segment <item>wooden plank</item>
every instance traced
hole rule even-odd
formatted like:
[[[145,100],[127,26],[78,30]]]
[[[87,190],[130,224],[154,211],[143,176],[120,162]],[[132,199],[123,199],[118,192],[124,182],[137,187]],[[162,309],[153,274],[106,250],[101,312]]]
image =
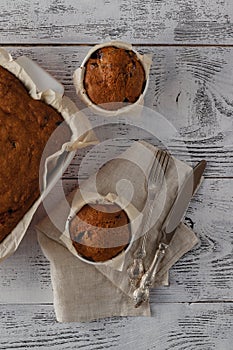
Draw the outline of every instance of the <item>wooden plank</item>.
[[[172,153],[180,159],[190,163],[194,163],[205,157],[208,161],[206,176],[211,177],[232,177],[233,169],[232,159],[233,155],[232,138],[233,92],[232,83],[233,79],[232,60],[233,48],[155,48],[138,46],[139,51],[153,53],[153,64],[151,69],[149,89],[145,99],[145,106],[163,114],[166,118],[178,131],[177,139],[169,140],[167,146]],[[76,96],[74,87],[72,83],[72,77],[74,70],[78,67],[88,51],[90,47],[19,47],[15,48],[9,47],[9,51],[16,57],[23,54],[35,59],[41,66],[47,70],[56,78],[64,84],[67,95],[76,102],[79,108],[85,107]],[[149,135],[126,126],[120,128],[110,126],[105,129],[105,138],[128,136],[128,138],[149,138]],[[73,177],[76,172],[76,164],[79,160],[75,160],[65,177]],[[156,139],[151,142],[157,143]]]
[[[153,309],[153,318],[110,318],[88,323],[59,324],[55,322],[55,316],[51,305],[0,305],[0,328],[1,332],[0,345],[1,350],[29,348],[58,350],[63,349],[87,349],[98,350],[103,349],[136,350],[152,350],[156,349],[163,350],[173,349],[178,350],[192,349],[199,350],[210,350],[214,349],[228,350],[232,349],[233,303],[221,304],[217,303],[209,304],[158,304]]]
[[[233,223],[232,213],[233,205],[233,180],[218,180],[206,180],[197,194],[192,201],[187,213],[186,223],[193,226],[200,239],[200,243],[190,252],[183,257],[172,269],[170,273],[170,286],[157,288],[151,292],[151,303],[156,305],[160,302],[179,302],[214,301],[218,300],[227,301],[233,301],[233,287],[232,268],[233,264],[232,249],[233,235],[232,231]],[[0,264],[0,303],[43,303],[52,302],[52,293],[50,279],[49,265],[39,248],[32,225],[16,253],[5,261]],[[74,188],[77,182],[65,180],[64,187],[66,192]],[[55,187],[51,195],[56,197],[59,203],[59,188]],[[34,223],[38,220],[42,213],[38,211]]]
[[[165,48],[137,47],[140,51],[153,53],[153,64],[151,69],[149,89],[145,99],[145,106],[163,114],[166,118],[178,131],[178,136],[166,145],[172,153],[180,159],[193,164],[203,158],[208,160],[206,176],[211,177],[232,177],[232,156],[232,138],[233,92],[232,83],[233,79],[232,60],[232,48]],[[60,48],[42,47],[38,48],[31,47],[27,48],[8,48],[15,57],[25,54],[34,59],[64,84],[67,95],[76,102],[80,109],[85,107],[76,96],[74,87],[72,83],[72,77],[74,70],[78,67],[88,50],[88,47],[64,47]],[[143,137],[149,139],[149,135],[128,126],[120,127],[111,125],[101,132],[107,138],[116,137],[139,138]],[[76,165],[80,160],[76,159],[65,176],[72,178],[77,171]],[[158,140],[151,140],[156,144]]]
[[[154,1],[126,0],[100,0],[96,2],[89,0],[68,0],[64,1],[44,0],[39,1],[33,0],[14,0],[10,2],[3,0],[0,4],[1,24],[0,22],[1,43],[67,43],[93,43],[108,39],[129,41],[135,43],[173,43],[232,44],[233,28],[233,5],[231,0],[220,1],[216,0],[178,0],[160,0]]]

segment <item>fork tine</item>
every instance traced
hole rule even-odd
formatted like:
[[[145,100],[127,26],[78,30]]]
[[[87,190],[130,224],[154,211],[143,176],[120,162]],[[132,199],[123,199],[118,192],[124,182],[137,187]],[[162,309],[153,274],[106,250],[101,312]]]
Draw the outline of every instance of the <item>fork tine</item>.
[[[166,151],[167,155],[166,160],[164,168],[164,176],[168,168],[168,166],[170,159],[170,154],[167,152]]]
[[[160,151],[160,153],[159,157],[155,160],[156,166],[157,164],[156,171],[153,172],[153,174],[151,174],[151,181],[153,181],[154,182],[157,177],[158,179],[159,174],[160,174],[163,162],[165,155],[163,151]],[[158,167],[158,172],[157,170]]]
[[[163,179],[167,169],[170,157],[170,156],[167,151],[162,151],[162,153],[159,159],[158,160],[159,165],[157,173],[154,173],[154,178],[152,178],[152,181],[158,183],[156,182],[160,183]]]
[[[163,177],[165,176],[168,166],[170,159],[170,155],[169,153],[165,151],[165,157],[163,163],[161,167],[163,170]]]
[[[163,155],[163,152],[159,149],[156,154],[155,157],[154,161],[150,170],[149,179],[148,177],[149,182],[153,182],[156,174],[157,174],[157,168],[159,168],[159,166],[161,159]]]
[[[161,170],[163,171],[164,175],[167,169],[168,164],[170,159],[170,156],[168,152],[164,151],[164,156],[163,161],[161,165]]]

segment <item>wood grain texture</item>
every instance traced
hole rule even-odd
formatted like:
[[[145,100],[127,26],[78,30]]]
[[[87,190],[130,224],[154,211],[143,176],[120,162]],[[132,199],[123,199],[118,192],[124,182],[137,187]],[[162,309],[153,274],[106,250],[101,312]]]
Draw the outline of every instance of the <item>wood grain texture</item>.
[[[1,21],[0,26],[1,36],[0,43],[8,43],[94,43],[105,40],[113,39],[129,41],[135,43],[157,43],[185,43],[232,44],[233,32],[233,5],[231,0],[154,0],[156,1],[146,0],[142,2],[138,0],[100,0],[96,1],[90,0],[67,0],[63,1],[59,0],[14,0],[10,1],[2,0],[0,4]]]
[[[170,274],[170,286],[151,290],[152,318],[114,318],[83,324],[56,324],[53,308],[49,266],[36,241],[33,227],[44,211],[40,208],[18,251],[11,257],[0,265],[0,349],[91,349],[168,350],[173,348],[177,350],[231,350],[233,318],[232,225],[233,188],[232,183],[233,154],[232,139],[233,92],[232,47],[161,47],[157,45],[233,45],[233,2],[229,0],[144,0],[98,0],[63,0],[14,0],[10,1],[2,0],[0,4],[0,43],[7,46],[16,57],[24,53],[34,59],[64,84],[67,95],[83,108],[75,93],[71,78],[74,70],[82,61],[89,48],[88,44],[114,39],[124,40],[137,44],[140,51],[153,53],[153,63],[149,88],[145,101],[145,105],[162,113],[179,131],[179,135],[167,145],[172,154],[192,164],[202,158],[208,159],[207,178],[202,187],[191,203],[187,213],[186,222],[194,228],[200,239],[200,243],[174,266]],[[67,192],[76,186],[77,169],[84,153],[80,152],[64,176],[64,186]],[[112,131],[113,136],[121,137],[127,134],[129,138],[148,137],[125,127]],[[105,133],[109,136],[110,129],[106,128]]]
[[[192,225],[200,240],[199,244],[190,252],[185,255],[172,269],[170,273],[170,286],[153,289],[151,295],[151,303],[157,305],[158,302],[184,302],[217,301],[233,301],[233,273],[232,269],[233,263],[232,249],[233,235],[232,229],[233,225],[233,219],[231,213],[233,209],[233,180],[220,180],[205,180],[199,191],[192,201],[187,213],[186,224]],[[0,264],[0,303],[43,303],[52,302],[52,295],[50,279],[49,265],[42,253],[36,241],[36,234],[32,227],[28,232],[18,250],[15,254]],[[53,207],[59,200],[60,188],[56,186],[49,195],[53,200]],[[77,181],[71,180],[65,180],[64,187],[66,192],[71,190],[77,185]],[[42,216],[42,212],[38,212],[33,224]]]
[[[0,350],[21,349],[28,348],[45,350],[76,349],[98,350],[105,349],[128,350],[167,350],[171,349],[178,350],[232,350],[233,303],[220,304],[216,303],[210,304],[188,304],[157,304],[153,309],[153,314],[157,317],[147,318],[111,318],[95,321],[89,323],[59,324],[54,321],[54,314],[52,306],[34,305],[0,305],[0,328],[1,332],[0,345]]]
[[[223,177],[232,177],[232,103],[233,99],[231,62],[232,48],[144,48],[138,47],[141,51],[154,53],[154,63],[152,67],[150,84],[145,104],[163,113],[169,121],[173,123],[180,132],[180,139],[172,140],[169,145],[170,151],[180,159],[190,162],[194,162],[204,158],[208,159],[207,177],[218,177],[219,179],[207,181],[189,209],[189,216],[195,224],[194,229],[199,233],[202,244],[192,253],[188,255],[175,266],[171,273],[171,287],[153,292],[152,302],[162,301],[225,300],[232,300],[232,275],[231,268],[232,264],[231,249],[232,222],[231,218],[232,204],[232,180],[222,180]],[[15,255],[0,265],[1,293],[1,303],[22,302],[42,302],[52,301],[52,293],[50,285],[49,268],[48,264],[35,241],[35,233],[31,229]],[[16,48],[8,47],[15,57],[25,54],[34,59],[64,84],[67,95],[73,99],[80,107],[84,107],[77,98],[72,84],[71,77],[74,70],[80,63],[88,50],[88,47],[70,47],[54,48],[42,47]],[[81,151],[63,177],[67,178],[65,185],[69,189],[76,184],[78,167],[85,152]],[[116,135],[121,136],[127,135],[134,139],[137,135],[134,130],[129,131],[126,127],[116,130]],[[106,135],[109,135],[110,129],[106,128]],[[186,147],[181,141],[186,138]],[[18,290],[17,296],[14,289]]]
[[[176,48],[172,47],[164,48],[140,47],[136,47],[140,52],[153,53],[153,64],[151,70],[149,88],[145,100],[145,106],[157,111],[164,115],[168,121],[178,130],[178,136],[174,139],[169,141],[167,145],[172,154],[180,159],[192,164],[203,158],[208,159],[208,165],[206,173],[206,177],[232,177],[233,169],[232,157],[233,145],[232,141],[233,119],[233,90],[232,83],[233,79],[232,60],[233,48]],[[42,47],[16,48],[8,47],[15,58],[22,54],[27,55],[36,61],[56,78],[64,84],[67,96],[74,100],[81,109],[85,107],[76,96],[74,87],[72,83],[72,77],[74,70],[80,65],[90,47]],[[133,139],[141,137],[150,138],[150,136],[127,126],[113,128],[112,125],[105,129],[106,138],[113,137],[127,137]],[[73,177],[76,172],[77,157],[66,174],[65,177]],[[104,131],[101,132],[104,138]]]

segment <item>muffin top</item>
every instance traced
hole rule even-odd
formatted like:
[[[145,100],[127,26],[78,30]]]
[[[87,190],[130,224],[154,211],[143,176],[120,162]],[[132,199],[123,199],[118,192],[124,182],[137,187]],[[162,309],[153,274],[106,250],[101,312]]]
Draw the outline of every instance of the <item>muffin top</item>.
[[[105,205],[101,204],[89,205],[87,204],[80,210],[70,223],[70,233],[73,245],[79,254],[89,260],[97,262],[109,260],[119,254],[128,244],[130,240],[130,236],[129,220],[127,214],[118,205],[112,204],[107,204]]]
[[[133,51],[115,47],[113,46],[109,46],[101,48],[94,52],[88,60],[85,66],[84,87],[88,96],[92,102],[98,105],[105,104],[102,108],[109,109],[116,109],[116,104],[125,102],[132,103],[136,102],[140,95],[143,91],[145,86],[145,72],[143,67],[137,56]],[[120,106],[117,104],[117,109]]]

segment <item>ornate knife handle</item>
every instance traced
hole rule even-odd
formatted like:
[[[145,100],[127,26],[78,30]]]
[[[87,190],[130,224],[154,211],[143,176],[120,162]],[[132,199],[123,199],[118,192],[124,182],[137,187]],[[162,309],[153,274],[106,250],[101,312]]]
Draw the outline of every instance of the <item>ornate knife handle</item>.
[[[140,283],[139,287],[134,291],[133,296],[135,304],[135,307],[139,307],[141,304],[149,299],[149,289],[153,283],[155,277],[158,270],[159,265],[165,254],[166,249],[169,246],[163,243],[160,243],[155,255],[155,256],[148,270],[143,276]]]

